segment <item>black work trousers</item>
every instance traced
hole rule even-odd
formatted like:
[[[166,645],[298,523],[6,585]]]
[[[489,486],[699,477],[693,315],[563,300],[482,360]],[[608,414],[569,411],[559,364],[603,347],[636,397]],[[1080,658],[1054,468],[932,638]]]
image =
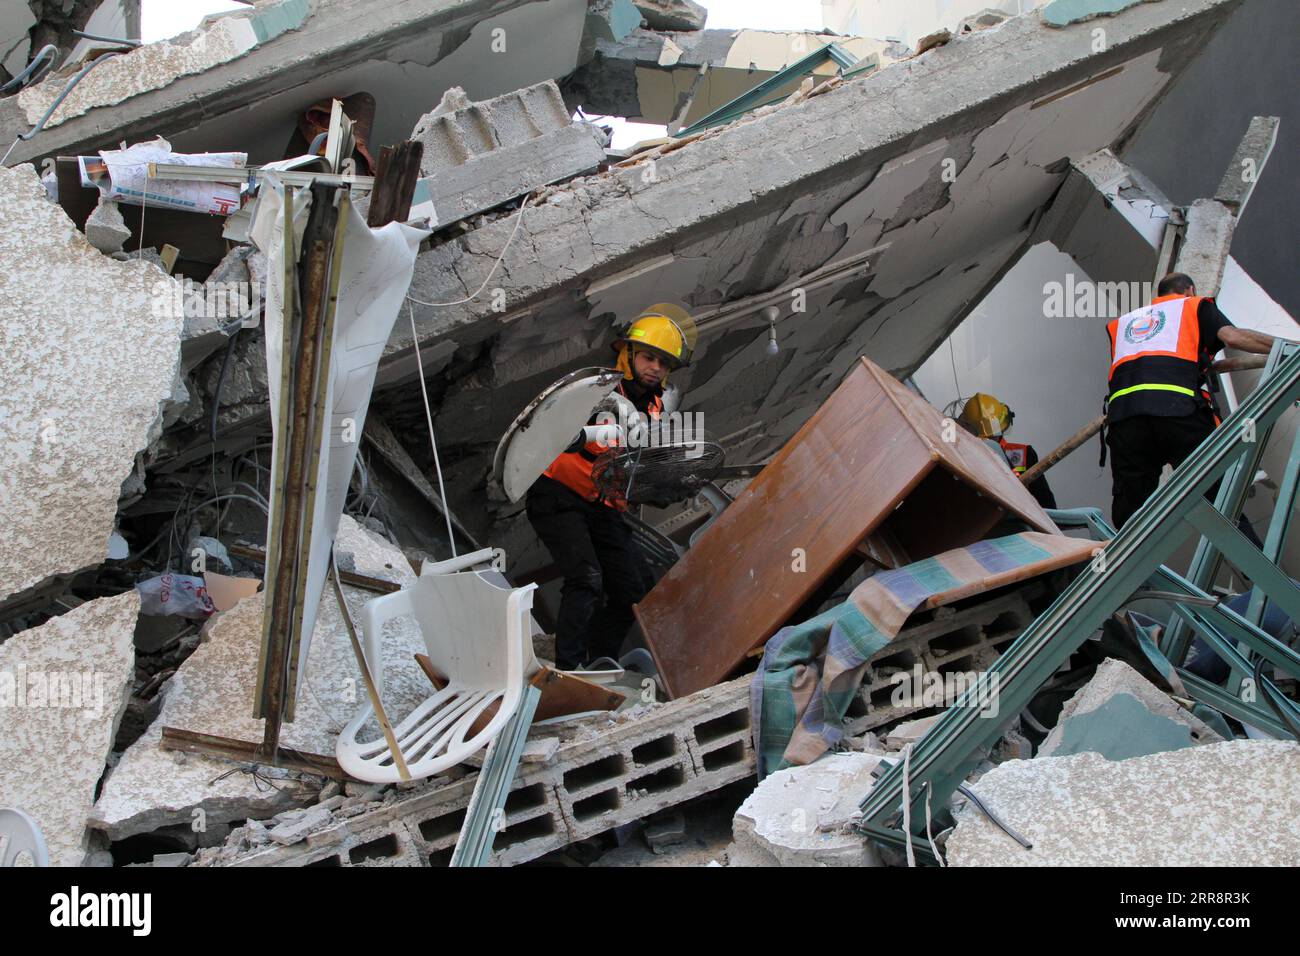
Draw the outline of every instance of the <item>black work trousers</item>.
[[[631,534],[617,510],[599,502],[588,502],[562,484],[543,476],[528,491],[526,509],[529,521],[551,555],[563,579],[561,602],[556,626],[557,666],[569,670],[604,655],[616,659],[634,618],[632,606],[645,596],[645,586]]]
[[[1157,488],[1164,464],[1177,468],[1216,428],[1212,413],[1207,409],[1182,417],[1136,416],[1108,425],[1108,444],[1110,449],[1113,486],[1112,518],[1116,528],[1122,528],[1132,515]],[[1207,498],[1212,501],[1217,491],[1217,484],[1207,492]]]

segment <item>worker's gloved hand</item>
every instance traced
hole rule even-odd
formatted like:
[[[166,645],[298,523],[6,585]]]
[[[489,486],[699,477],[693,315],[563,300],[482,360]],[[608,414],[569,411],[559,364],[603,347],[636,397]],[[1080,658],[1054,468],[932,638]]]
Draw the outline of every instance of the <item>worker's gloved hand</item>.
[[[596,442],[607,445],[625,444],[626,436],[623,428],[616,423],[583,426],[583,437],[586,442]]]

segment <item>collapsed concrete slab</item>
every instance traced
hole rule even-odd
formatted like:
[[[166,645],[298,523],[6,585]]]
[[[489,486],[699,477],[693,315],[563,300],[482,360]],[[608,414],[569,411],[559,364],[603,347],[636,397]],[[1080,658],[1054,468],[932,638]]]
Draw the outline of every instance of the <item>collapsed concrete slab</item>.
[[[159,289],[168,290],[175,282],[150,263],[114,261],[96,251],[59,207],[49,201],[35,171],[26,166],[0,170],[0,203],[4,227],[0,232],[0,256],[7,266],[0,320],[0,446],[7,464],[0,472],[0,526],[6,534],[5,560],[0,563],[0,599],[34,588],[53,575],[77,571],[104,561],[121,487],[132,471],[136,455],[150,444],[161,425],[161,405],[169,399],[177,376],[182,316],[157,315],[153,305]]]
[[[885,67],[907,53],[900,44],[884,40],[792,31],[706,29],[692,32],[661,32],[654,27],[632,31],[622,39],[597,41],[591,59],[560,82],[567,104],[593,115],[612,115],[670,127],[670,132],[692,124],[832,42],[851,60]],[[829,59],[811,70],[819,82],[835,77],[840,65]],[[773,97],[792,91],[801,81],[797,76],[784,87],[771,91]]]
[[[1038,750],[1038,757],[1063,756],[1086,752],[1098,753],[1111,761],[1198,745],[1221,742],[1223,738],[1203,722],[1181,707],[1125,662],[1107,658],[1088,683],[1065,704],[1057,723]]]
[[[160,715],[140,739],[128,748],[107,780],[90,824],[115,840],[162,827],[202,819],[206,825],[253,817],[268,817],[291,806],[314,799],[316,788],[296,786],[297,775],[259,767],[256,776],[233,764],[208,756],[164,750],[160,745],[163,726],[253,742],[262,740],[263,721],[252,717],[255,674],[261,636],[263,601],[259,593],[214,619],[204,641],[164,687]],[[284,747],[332,757],[336,735],[353,714],[366,691],[335,599],[322,600],[295,721],[284,725],[282,740]],[[423,638],[412,622],[396,622],[384,633],[385,702],[394,714],[403,714],[428,696],[429,688],[412,655],[424,650]],[[414,578],[400,551],[343,516],[338,541],[342,568],[400,584]],[[343,591],[354,621],[373,593],[346,586]]]
[[[131,229],[127,227],[117,202],[102,200],[86,221],[85,234],[89,242],[102,253],[111,254],[121,252],[124,245],[131,235]]]
[[[605,160],[603,131],[593,125],[572,122],[555,83],[548,81],[482,102],[471,102],[459,86],[448,91],[435,109],[421,118],[410,137],[423,143],[420,173],[410,218],[427,218],[440,227],[501,204],[538,187],[591,171]]]
[[[969,804],[957,812],[958,825],[947,841],[947,862],[960,866],[1300,866],[1300,750],[1294,742],[1238,740],[1115,761],[1091,753],[1004,763],[988,773],[973,787],[980,799],[1034,846],[1026,851]]]
[[[879,755],[857,752],[830,754],[809,765],[784,769],[765,778],[736,812],[733,822],[734,845],[727,852],[732,865],[829,866],[882,866],[877,850],[865,837],[850,828],[861,816],[858,804],[874,783],[872,772],[883,758]]]
[[[707,18],[707,9],[692,0],[635,0],[635,5],[647,26],[652,29],[686,31],[703,29]]]
[[[51,128],[100,106],[115,106],[127,99],[169,84],[185,76],[202,72],[235,59],[288,29],[297,28],[307,16],[309,6],[307,0],[281,0],[252,11],[238,11],[234,15],[218,17],[206,27],[169,40],[144,45],[99,63],[64,98],[67,76],[57,74],[20,91],[15,98],[28,124],[33,126],[49,113],[45,128]]]
[[[15,147],[11,158],[17,163],[46,156],[94,153],[108,143],[139,140],[164,131],[178,151],[195,152],[228,148],[232,141],[250,144],[250,164],[278,160],[303,110],[317,102],[364,91],[373,95],[378,106],[370,140],[378,144],[399,142],[448,87],[461,84],[475,98],[485,98],[568,73],[578,65],[589,0],[440,0],[431,3],[401,4],[377,0],[283,0],[283,15],[249,48],[245,32],[221,19],[191,40],[159,41],[115,61],[150,60],[158,65],[143,76],[142,89],[130,78],[121,86],[136,95],[97,106],[118,84],[96,79],[100,72],[121,69],[112,60],[98,67],[82,81],[98,94],[88,101],[89,108]],[[229,54],[217,62],[196,63],[197,73],[176,65],[177,52],[166,53],[162,47],[201,47],[230,33],[223,44]],[[0,102],[0,128],[6,143],[32,127],[15,97]],[[260,3],[253,22],[277,8]],[[299,6],[308,9],[304,20],[295,19]],[[527,56],[507,56],[527,48]]]
[[[89,851],[87,821],[126,704],[134,674],[133,632],[139,608],[139,596],[132,590],[118,596],[91,601],[36,628],[19,633],[0,646],[0,806],[17,807],[33,817],[43,832],[53,866],[84,866]]]
[[[1235,0],[1198,0],[1176,8],[1143,4],[1108,22],[1108,49],[1094,54],[1088,28],[1047,29],[1034,17],[1020,17],[862,78],[822,87],[798,106],[766,107],[727,127],[643,155],[617,168],[549,190],[522,213],[502,217],[420,255],[411,292],[422,350],[446,359],[447,342],[455,343],[436,417],[439,442],[458,449],[452,507],[459,513],[484,515],[478,482],[495,439],[542,388],[571,368],[607,362],[613,326],[655,301],[683,302],[702,328],[692,367],[674,377],[734,462],[762,461],[785,443],[822,402],[861,353],[901,377],[916,367],[1012,265],[1070,167],[1065,161],[1114,143],[1135,126],[1204,40],[1235,7]],[[381,365],[376,403],[396,430],[418,434],[424,410],[413,375],[412,336],[405,322],[396,329]],[[519,555],[531,537],[508,510],[506,521],[476,529]],[[780,309],[777,356],[767,354],[767,324],[759,312],[770,304]],[[467,305],[425,306],[466,298],[495,268],[498,285]]]

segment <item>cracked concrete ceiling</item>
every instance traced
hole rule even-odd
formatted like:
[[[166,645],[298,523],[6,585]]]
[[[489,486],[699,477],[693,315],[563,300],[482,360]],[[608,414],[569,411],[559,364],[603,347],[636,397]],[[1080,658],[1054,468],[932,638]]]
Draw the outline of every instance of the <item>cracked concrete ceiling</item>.
[[[1140,10],[1114,22],[1130,26],[1132,41],[1101,56],[1079,49],[1080,31],[1050,31],[1026,17],[784,108],[765,111],[660,156],[558,187],[530,209],[492,284],[507,290],[507,314],[490,315],[480,305],[415,309],[424,353],[441,355],[434,425],[457,478],[454,509],[516,554],[532,548],[512,509],[485,509],[483,479],[492,444],[525,403],[564,371],[608,361],[611,329],[653,301],[680,301],[704,324],[693,367],[674,376],[686,393],[683,409],[703,412],[710,436],[724,440],[731,463],[763,460],[781,446],[833,390],[856,357],[863,354],[899,375],[910,374],[1020,256],[1032,229],[1068,173],[1068,162],[1123,139],[1185,63],[1187,48],[1233,6],[1207,1],[1187,13],[1202,20],[1170,24],[1169,10],[1143,24]],[[422,254],[411,296],[428,303],[463,297],[478,287],[518,221],[509,215]],[[410,328],[402,322],[389,347],[382,379],[393,391],[377,401],[397,429],[419,442],[421,414],[410,387]],[[758,310],[769,302],[780,307],[777,356],[766,354],[767,327]],[[792,289],[806,288],[806,310],[792,312]]]

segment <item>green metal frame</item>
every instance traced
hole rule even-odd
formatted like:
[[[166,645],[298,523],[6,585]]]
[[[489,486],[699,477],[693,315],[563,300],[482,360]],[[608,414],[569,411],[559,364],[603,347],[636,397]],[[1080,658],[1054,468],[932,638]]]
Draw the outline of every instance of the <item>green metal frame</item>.
[[[503,828],[505,803],[519,764],[540,698],[540,688],[528,682],[518,709],[489,745],[450,863],[450,867],[481,867],[487,865],[496,833]]]
[[[777,93],[791,81],[802,77],[829,60],[833,60],[842,72],[856,65],[857,61],[841,47],[831,42],[777,72],[751,89],[703,117],[695,123],[677,133],[677,137],[686,137],[718,125],[728,123],[745,114],[761,107],[780,100],[789,95],[789,91]]]
[[[1272,431],[1270,427],[1256,430],[1256,442],[1243,456],[1228,469],[1215,500],[1215,508],[1235,523],[1240,515]],[[1209,589],[1220,571],[1221,555],[1209,540],[1203,538],[1198,544],[1187,574],[1188,579],[1199,588]],[[1174,620],[1162,640],[1162,650],[1179,667],[1184,663],[1190,644],[1190,636],[1182,621]],[[1275,371],[1281,352],[1276,349],[1269,357],[1262,377],[1267,377]]]
[[[1243,617],[1218,604],[1201,587],[1161,565],[1191,534],[1198,532],[1291,616],[1300,615],[1300,589],[1238,531],[1233,522],[1206,504],[1202,495],[1238,461],[1257,456],[1262,441],[1242,442],[1251,429],[1258,440],[1300,396],[1300,347],[1279,341],[1271,357],[1272,373],[1263,378],[1253,394],[1189,457],[1116,534],[1094,509],[1051,513],[1061,526],[1086,526],[1108,542],[1092,563],[925,735],[912,751],[907,789],[916,852],[924,859],[933,859],[924,835],[926,797],[936,807],[946,807],[948,800],[999,737],[1005,720],[982,718],[979,703],[996,691],[1000,714],[1020,714],[1047,679],[1068,661],[1073,652],[1145,583],[1192,599],[1173,605],[1186,630],[1198,633],[1231,665],[1248,671],[1250,663],[1233,641],[1279,666],[1300,666],[1300,657]],[[880,843],[901,848],[909,839],[900,826],[904,796],[903,765],[900,761],[884,773],[861,804],[863,816],[859,829]],[[1266,710],[1180,670],[1187,693],[1235,718],[1285,737],[1285,728]],[[1269,538],[1280,548],[1285,528],[1270,528]],[[1300,707],[1285,698],[1278,703],[1300,719]],[[1282,487],[1295,491],[1297,478],[1289,471]],[[1294,502],[1279,498],[1277,511],[1289,512]],[[1277,691],[1266,678],[1258,694]]]

